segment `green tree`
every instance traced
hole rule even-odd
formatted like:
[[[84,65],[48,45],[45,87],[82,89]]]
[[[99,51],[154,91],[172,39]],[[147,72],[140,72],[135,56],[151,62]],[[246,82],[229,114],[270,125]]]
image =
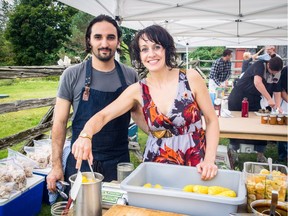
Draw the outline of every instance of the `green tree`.
[[[13,4],[9,4],[9,2],[2,0],[0,1],[0,5],[2,6],[0,9],[0,48],[1,46],[0,53],[0,64],[1,66],[12,65],[14,64],[13,60],[14,56],[14,54],[11,47],[11,43],[6,39],[4,33],[5,33],[6,25],[6,24],[8,20],[9,13],[13,10],[15,4],[16,5],[17,4],[17,0],[14,0],[14,2]]]
[[[71,23],[71,35],[67,36],[67,37],[62,47],[59,51],[57,56],[63,59],[65,55],[69,57],[73,61],[75,56],[79,56],[82,60],[86,57],[87,53],[85,51],[85,35],[87,27],[92,19],[95,18],[91,15],[80,11],[73,16]]]
[[[196,59],[207,60],[215,60],[220,57],[221,57],[223,52],[225,48],[226,47],[200,47],[198,48],[192,52],[189,53],[189,59],[198,60]],[[204,67],[211,67],[212,63],[203,63],[199,66]]]
[[[125,63],[126,64],[130,64],[129,48],[132,41],[135,35],[136,31],[137,30],[130,29],[125,27],[121,27],[122,33],[123,33],[122,35],[121,52],[122,52],[120,58],[121,62]]]
[[[73,61],[75,56],[79,56],[82,60],[86,57],[87,53],[85,51],[85,35],[87,27],[92,19],[95,17],[81,11],[74,15],[71,23],[72,27],[71,32],[72,32],[70,36],[67,36],[67,40],[63,43],[63,47],[59,50],[58,55],[58,57],[63,59],[65,55],[69,57]],[[129,49],[130,44],[133,39],[134,36],[136,31],[128,28],[122,27],[121,26],[122,33],[121,50],[120,61],[127,64],[130,64]]]
[[[76,12],[76,10],[53,0],[21,0],[19,4],[15,8],[15,9],[9,16],[6,31],[6,37],[11,42],[13,50],[15,54],[15,63],[18,65],[41,65],[54,64],[58,58],[57,53],[66,37],[71,34],[71,18]]]

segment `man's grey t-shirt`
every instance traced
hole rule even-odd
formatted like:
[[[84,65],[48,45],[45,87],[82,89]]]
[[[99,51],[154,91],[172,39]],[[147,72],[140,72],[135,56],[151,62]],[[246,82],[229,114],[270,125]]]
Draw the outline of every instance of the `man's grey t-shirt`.
[[[85,86],[86,66],[86,62],[82,62],[82,63],[72,66],[66,69],[63,73],[60,78],[60,82],[58,90],[57,97],[67,100],[71,102],[73,107],[73,114],[72,119],[74,119],[75,114],[76,114],[81,95],[82,88]],[[115,67],[112,71],[107,72],[103,72],[96,70],[93,67],[92,74],[92,78],[90,88],[101,91],[106,92],[115,92],[122,85]],[[135,70],[121,63],[120,63],[127,85],[130,85],[138,81],[138,76]]]

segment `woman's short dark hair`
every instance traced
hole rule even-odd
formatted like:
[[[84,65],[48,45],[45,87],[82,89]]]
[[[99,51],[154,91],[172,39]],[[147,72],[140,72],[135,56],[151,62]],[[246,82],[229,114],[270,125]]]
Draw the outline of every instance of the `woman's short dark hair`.
[[[283,68],[283,63],[282,59],[276,56],[272,58],[268,61],[269,65],[269,68],[274,71],[281,71]]]
[[[107,15],[102,14],[94,18],[89,24],[87,28],[85,38],[86,48],[86,52],[89,53],[91,52],[90,38],[91,34],[91,30],[93,25],[98,22],[102,22],[105,21],[112,24],[116,29],[117,31],[117,36],[119,41],[122,36],[122,32],[116,21],[116,20],[111,17]],[[117,49],[118,52],[120,52],[120,49]]]
[[[139,40],[143,38],[145,34],[148,39],[148,40],[157,44],[160,44],[165,50],[165,54],[166,60],[165,62],[167,66],[171,68],[175,68],[177,66],[176,57],[176,49],[174,43],[173,37],[169,34],[167,30],[162,27],[158,25],[152,25],[141,30],[136,34],[130,46],[130,56],[132,64],[137,70],[145,68],[143,64],[141,63],[140,54]]]

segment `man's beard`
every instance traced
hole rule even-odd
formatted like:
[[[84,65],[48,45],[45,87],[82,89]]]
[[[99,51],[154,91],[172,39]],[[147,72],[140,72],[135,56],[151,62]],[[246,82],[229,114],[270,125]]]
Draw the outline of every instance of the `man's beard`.
[[[98,59],[101,61],[106,62],[107,62],[113,58],[114,58],[115,52],[115,50],[113,53],[112,49],[108,48],[106,49],[108,49],[110,53],[106,53],[108,54],[106,55],[101,54],[101,49],[102,49],[104,48],[101,48],[97,49],[97,52],[94,52],[93,49],[91,50],[93,55]]]

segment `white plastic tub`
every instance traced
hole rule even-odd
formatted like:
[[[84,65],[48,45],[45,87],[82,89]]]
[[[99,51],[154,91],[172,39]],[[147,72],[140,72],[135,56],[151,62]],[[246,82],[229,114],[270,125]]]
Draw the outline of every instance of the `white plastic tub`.
[[[129,205],[166,211],[191,215],[198,216],[221,215],[228,215],[233,212],[237,212],[237,206],[246,202],[246,191],[241,172],[228,170],[219,170],[217,175],[212,181],[202,181],[201,176],[197,173],[197,169],[194,167],[164,164],[160,163],[147,162],[139,165],[127,178],[123,180],[120,186],[123,190],[127,191]],[[182,191],[182,188],[188,184],[196,184],[208,186],[220,186],[227,187],[233,190],[237,193],[237,198],[219,197],[208,195],[191,193]],[[146,188],[142,187],[146,183],[150,183],[153,185],[160,184],[164,189]]]

